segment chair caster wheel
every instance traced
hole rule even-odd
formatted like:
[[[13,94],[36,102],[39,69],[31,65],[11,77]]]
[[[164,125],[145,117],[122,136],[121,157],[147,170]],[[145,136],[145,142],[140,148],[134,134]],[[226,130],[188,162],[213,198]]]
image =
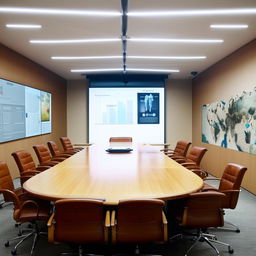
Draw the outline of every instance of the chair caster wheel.
[[[232,254],[234,253],[234,250],[233,249],[229,247],[228,250],[229,253]]]
[[[238,229],[237,228],[236,233],[240,233],[240,229]]]
[[[17,251],[16,250],[12,250],[11,253],[12,255],[16,255],[17,253]]]
[[[20,232],[19,231],[18,236],[21,236],[22,234],[22,232]]]
[[[10,243],[9,245],[9,241],[7,241],[4,245],[6,246],[4,247],[9,247]]]
[[[15,226],[16,227],[18,227],[20,225],[16,223]]]

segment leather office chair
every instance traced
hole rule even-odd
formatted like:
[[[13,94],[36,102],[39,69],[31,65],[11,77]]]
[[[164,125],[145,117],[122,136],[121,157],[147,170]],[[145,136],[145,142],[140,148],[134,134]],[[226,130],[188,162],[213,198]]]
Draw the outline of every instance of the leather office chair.
[[[77,152],[81,151],[81,150],[85,148],[81,147],[74,147],[71,142],[69,138],[67,137],[61,137],[60,140],[63,147],[64,151]]]
[[[53,158],[54,157],[60,157],[67,158],[74,154],[74,152],[70,151],[72,152],[65,151],[61,152],[58,147],[56,143],[52,141],[48,141],[47,144]]]
[[[10,176],[9,170],[5,162],[0,162],[0,193],[2,193],[4,197],[6,202],[12,202],[14,206],[13,217],[16,222],[18,226],[22,223],[27,222],[31,222],[34,227],[31,232],[23,235],[21,231],[19,231],[19,235],[16,237],[7,241],[5,244],[6,247],[8,247],[11,241],[20,240],[15,246],[13,250],[11,251],[12,255],[16,255],[17,249],[22,243],[24,241],[29,237],[34,236],[34,240],[33,245],[31,251],[32,256],[34,249],[39,233],[40,233],[36,223],[37,220],[48,220],[50,210],[50,206],[47,202],[30,200],[32,199],[26,194],[22,188],[14,189],[14,185]]]
[[[221,179],[215,178],[207,178],[204,180],[220,180],[218,189],[206,183],[204,183],[204,185],[202,189],[202,191],[216,191],[224,193],[226,196],[222,201],[222,205],[220,206],[224,209],[235,209],[236,206],[238,201],[240,190],[241,185],[244,175],[247,170],[247,168],[243,166],[237,164],[231,163],[229,163],[225,168],[222,176]],[[221,228],[224,229],[229,230],[237,232],[240,232],[240,229],[235,225],[231,223],[227,222],[224,222],[229,224],[234,227],[235,227],[235,229],[227,228]]]
[[[109,142],[132,142],[132,137],[110,137],[109,140]]]
[[[162,200],[154,199],[143,199],[141,200],[123,200],[119,201],[117,212],[117,217],[115,217],[116,213],[115,211],[112,211],[111,218],[111,225],[112,243],[133,243],[138,244],[143,243],[163,241],[168,241],[167,225],[167,221],[165,215],[163,211],[164,203]],[[138,247],[137,245],[135,253],[138,254],[139,252]]]
[[[48,242],[63,242],[79,244],[79,256],[83,256],[82,248],[81,244],[86,243],[105,243],[109,241],[110,214],[108,210],[105,216],[104,211],[104,200],[82,199],[63,199],[55,202],[55,211],[50,218],[48,222]],[[65,255],[69,255],[66,252]]]
[[[43,165],[54,166],[60,162],[61,162],[66,159],[62,157],[51,157],[50,153],[48,149],[45,145],[39,144],[41,145],[34,145],[33,148],[38,158],[40,164]]]
[[[178,155],[177,157],[173,156],[172,159],[179,163],[183,166],[187,168],[188,169],[196,169],[200,167],[200,163],[204,155],[207,151],[207,149],[205,148],[194,146],[189,152],[187,156],[184,158],[180,158]]]
[[[186,156],[189,146],[190,148],[191,142],[183,141],[178,141],[176,145],[175,149],[169,149],[169,148],[161,150],[164,152],[164,153],[170,157],[175,156],[180,156],[181,158]]]
[[[14,152],[13,151],[12,155],[17,165],[19,170],[20,176],[29,175],[35,175],[51,167],[52,166],[40,165],[36,166],[31,155],[28,151],[22,150]]]
[[[215,243],[227,246],[229,253],[233,253],[232,247],[228,244],[218,241],[215,236],[208,234],[203,233],[203,229],[210,227],[216,227],[223,226],[224,222],[223,215],[223,211],[221,205],[223,198],[225,198],[225,194],[213,191],[211,192],[201,192],[190,194],[185,203],[185,206],[182,215],[177,217],[178,222],[179,222],[181,227],[188,228],[197,228],[196,240],[188,250],[185,255],[187,256],[199,241],[204,241],[212,247],[219,256],[219,250],[211,243]]]
[[[22,187],[15,189],[14,186],[12,179],[10,175],[9,169],[6,163],[2,161],[0,161],[0,189],[6,189],[13,192],[19,199],[21,201],[25,201],[23,200],[27,199],[27,194],[23,189]],[[3,204],[8,202],[12,202],[12,199],[7,195],[9,194],[3,194],[4,200],[0,205],[2,206]],[[22,178],[26,180],[26,179],[32,177],[30,176],[25,176]]]

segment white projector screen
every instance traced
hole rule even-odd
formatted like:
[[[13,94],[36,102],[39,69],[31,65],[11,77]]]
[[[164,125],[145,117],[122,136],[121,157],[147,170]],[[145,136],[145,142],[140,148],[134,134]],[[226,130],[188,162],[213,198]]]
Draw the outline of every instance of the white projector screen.
[[[164,143],[165,103],[164,88],[89,88],[89,142],[94,143],[108,142],[110,137],[132,137],[134,142],[145,143]]]

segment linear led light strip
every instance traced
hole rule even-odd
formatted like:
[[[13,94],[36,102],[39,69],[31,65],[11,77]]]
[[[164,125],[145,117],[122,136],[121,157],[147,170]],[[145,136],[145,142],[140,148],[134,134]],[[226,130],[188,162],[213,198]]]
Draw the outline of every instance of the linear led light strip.
[[[155,16],[187,16],[210,15],[221,15],[244,14],[256,14],[256,8],[239,8],[235,9],[207,9],[181,10],[159,11],[132,11],[127,13],[128,16],[136,16],[140,17]],[[123,14],[118,11],[107,11],[85,10],[80,10],[60,9],[38,8],[11,7],[0,7],[0,13],[13,13],[30,14],[34,14],[67,15],[73,15],[96,16],[120,16]]]
[[[123,71],[123,69],[121,68],[114,68],[112,69],[72,69],[71,72],[85,73],[96,72],[110,72]],[[127,68],[126,71],[143,72],[152,72],[167,73],[180,72],[180,71],[175,69],[171,70],[161,69],[147,69],[131,68]]]
[[[248,25],[244,24],[214,24],[210,25],[211,28],[224,29],[244,29],[248,28]]]
[[[41,25],[29,24],[6,24],[6,27],[11,28],[20,28],[24,29],[22,28],[29,29],[39,28],[43,27]]]
[[[237,9],[212,9],[192,10],[180,10],[160,11],[132,11],[127,13],[128,16],[142,17],[163,16],[197,16],[202,15],[200,16],[207,15],[224,15],[245,14],[256,14],[256,8],[241,8]]]
[[[206,56],[129,56],[129,55],[125,57],[128,59],[157,59],[162,60],[160,59],[167,60],[187,60],[206,59]],[[124,57],[120,55],[121,56],[116,55],[118,56],[55,56],[51,57],[51,59],[58,60],[81,60],[106,59],[121,59]]]
[[[56,40],[30,40],[30,43],[39,44],[57,44],[64,43],[62,44],[69,43],[89,43],[106,42],[112,42],[121,41],[121,39],[119,38],[104,38],[100,39],[74,39]]]
[[[149,42],[170,43],[221,43],[224,41],[221,39],[180,39],[174,38],[176,39],[160,38],[128,38],[127,41],[136,42]],[[59,44],[64,43],[62,44],[69,43],[87,43],[108,42],[114,42],[121,41],[121,38],[103,38],[101,39],[75,39],[55,40],[30,40],[30,43],[37,44]]]
[[[92,16],[121,16],[122,14],[118,11],[104,11],[84,10],[78,10],[62,9],[58,9],[38,8],[31,8],[13,7],[0,7],[0,13],[6,13],[35,14],[40,14],[59,15],[63,15]]]

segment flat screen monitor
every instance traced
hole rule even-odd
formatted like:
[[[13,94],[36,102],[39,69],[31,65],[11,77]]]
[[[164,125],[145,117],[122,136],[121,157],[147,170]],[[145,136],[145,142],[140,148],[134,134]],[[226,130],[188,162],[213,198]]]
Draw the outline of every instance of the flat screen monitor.
[[[33,136],[44,134],[51,133],[51,93],[43,91],[17,83],[9,81],[4,79],[0,79],[0,143]]]

